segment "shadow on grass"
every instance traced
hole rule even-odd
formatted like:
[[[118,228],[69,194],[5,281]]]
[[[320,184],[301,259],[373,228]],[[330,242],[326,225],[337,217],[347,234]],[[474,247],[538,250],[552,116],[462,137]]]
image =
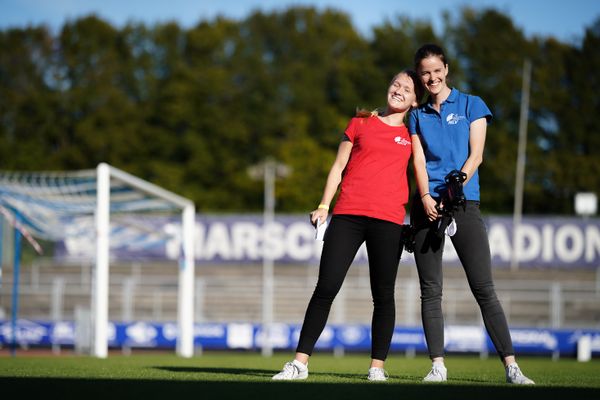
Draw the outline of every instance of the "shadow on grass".
[[[224,374],[246,376],[255,376],[271,380],[271,377],[279,371],[271,369],[232,368],[193,367],[173,367],[157,366],[152,368],[164,371],[176,373],[191,373],[214,374],[222,375]],[[365,378],[366,374],[333,373],[309,372],[311,377],[324,376],[348,379],[358,379]]]
[[[209,374],[222,375],[226,374],[231,375],[237,375],[247,377],[251,376],[264,378],[270,381],[272,376],[279,371],[271,369],[232,368],[227,368],[221,367],[217,368],[211,367],[202,367],[156,366],[151,368],[163,371],[175,373],[188,373]],[[328,377],[352,380],[366,380],[366,374],[325,372],[310,372],[310,377]],[[406,375],[389,375],[389,379],[393,381],[409,381],[404,383],[421,384],[422,376]],[[490,385],[494,383],[481,379],[466,379],[456,380],[449,378],[448,384],[465,383]],[[357,384],[364,383],[372,385],[379,383],[365,382],[352,382]]]
[[[509,400],[525,399],[529,400],[542,399],[591,399],[600,398],[600,388],[559,387],[539,386],[528,387],[504,385],[483,385],[452,383],[444,384],[433,384],[388,382],[384,383],[355,382],[328,383],[307,381],[297,382],[274,382],[269,379],[258,382],[235,381],[235,375],[246,375],[270,376],[273,371],[235,368],[177,368],[160,367],[170,372],[196,372],[234,375],[231,380],[216,381],[161,379],[78,379],[56,378],[28,378],[4,377],[0,378],[0,387],[4,396],[9,393],[35,399],[46,397],[53,398],[86,400],[100,398],[108,400],[122,399],[159,399],[163,400],[180,399],[257,399],[261,400],[280,399],[290,400],[295,399],[312,400],[325,399],[329,400],[338,399],[396,399],[400,400],[419,399],[482,399],[486,400],[497,399]],[[356,378],[357,374],[338,374],[343,377],[351,379]]]

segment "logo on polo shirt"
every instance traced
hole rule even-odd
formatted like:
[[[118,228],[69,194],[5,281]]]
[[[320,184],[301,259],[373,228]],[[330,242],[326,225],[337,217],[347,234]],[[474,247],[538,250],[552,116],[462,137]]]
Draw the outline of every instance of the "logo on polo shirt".
[[[407,139],[400,137],[402,136],[396,136],[394,139],[395,143],[406,146],[411,144],[410,141],[406,140]]]
[[[464,116],[459,116],[458,114],[450,113],[446,118],[448,125],[453,125],[457,124],[460,120],[466,119],[466,117]]]

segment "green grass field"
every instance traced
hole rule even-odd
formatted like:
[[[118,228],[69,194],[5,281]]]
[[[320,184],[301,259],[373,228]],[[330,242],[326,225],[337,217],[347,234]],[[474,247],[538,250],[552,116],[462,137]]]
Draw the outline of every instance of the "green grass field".
[[[524,372],[537,382],[534,387],[520,387],[504,383],[503,367],[495,357],[483,360],[474,356],[449,356],[446,360],[450,378],[446,384],[425,384],[420,381],[430,367],[430,363],[424,354],[411,359],[399,354],[391,354],[385,366],[391,377],[388,382],[367,382],[366,375],[369,359],[367,354],[357,354],[335,357],[330,354],[316,354],[310,359],[310,377],[306,381],[288,382],[274,382],[269,379],[291,358],[291,354],[277,354],[270,358],[264,358],[255,353],[225,352],[211,352],[189,359],[180,358],[170,354],[149,353],[135,354],[131,356],[111,355],[106,359],[67,355],[59,356],[37,356],[23,355],[13,358],[6,356],[0,357],[0,398],[9,398],[6,393],[27,395],[31,398],[42,397],[87,399],[91,398],[166,399],[306,399],[310,400],[321,399],[510,399],[600,399],[600,360],[583,363],[570,359],[554,361],[548,358],[519,358],[519,363]]]

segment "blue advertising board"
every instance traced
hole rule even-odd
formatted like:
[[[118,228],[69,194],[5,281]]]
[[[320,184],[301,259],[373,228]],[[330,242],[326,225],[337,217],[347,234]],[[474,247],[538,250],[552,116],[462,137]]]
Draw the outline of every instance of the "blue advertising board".
[[[315,240],[315,232],[306,215],[277,215],[275,221],[264,228],[261,215],[236,215],[198,215],[196,219],[195,240],[196,261],[200,263],[231,263],[240,264],[261,262],[264,252],[268,250],[275,263],[318,264],[323,242]],[[600,219],[586,219],[555,217],[525,217],[517,230],[513,229],[512,217],[485,217],[494,267],[506,267],[510,265],[513,250],[518,249],[520,267],[575,268],[597,268],[600,264]],[[182,232],[180,219],[166,216],[144,217],[126,216],[112,219],[111,224],[111,258],[116,259],[158,259],[177,260],[180,256]],[[93,258],[95,249],[93,218],[82,217],[73,219],[66,232],[66,239],[57,246],[56,256],[62,258]],[[450,240],[447,240],[443,258],[446,264],[458,264],[458,259]],[[355,261],[360,264],[368,262],[364,245],[359,251]],[[404,252],[401,262],[413,263],[412,254]]]
[[[555,329],[519,328],[510,330],[515,350],[519,354],[551,355],[555,356],[572,357],[577,354],[577,345],[581,336],[589,336],[591,343],[591,351],[594,356],[600,355],[600,330],[586,329]],[[259,350],[266,336],[260,324],[244,323],[197,323],[194,328],[195,346],[206,350]],[[178,328],[175,323],[155,323],[138,321],[129,323],[109,322],[109,348],[175,349]],[[29,347],[50,347],[54,345],[72,347],[76,345],[77,326],[73,321],[58,322],[19,320],[17,324],[16,339],[18,345]],[[327,325],[316,345],[317,350],[327,350],[342,349],[349,352],[362,352],[370,350],[371,338],[369,325]],[[482,326],[448,326],[445,331],[445,348],[447,352],[474,353],[495,353],[493,345]],[[427,349],[422,328],[397,326],[394,331],[390,351],[395,352],[411,351],[424,354]],[[294,324],[276,323],[271,326],[269,337],[272,347],[277,350],[293,351],[297,343],[301,326]],[[12,330],[10,321],[0,320],[0,346],[5,347],[11,346]]]

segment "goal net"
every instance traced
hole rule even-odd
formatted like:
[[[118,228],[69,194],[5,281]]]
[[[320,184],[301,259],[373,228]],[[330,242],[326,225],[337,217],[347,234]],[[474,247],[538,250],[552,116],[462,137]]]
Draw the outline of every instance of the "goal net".
[[[0,171],[0,213],[36,247],[36,238],[52,241],[64,241],[75,235],[93,238],[95,258],[91,304],[93,333],[91,351],[94,356],[104,358],[108,355],[108,286],[111,234],[115,232],[110,222],[123,221],[133,214],[164,213],[182,212],[182,245],[180,251],[180,264],[178,280],[178,322],[177,355],[190,358],[193,354],[194,234],[195,208],[192,201],[102,162],[96,169],[67,172],[16,172]]]

